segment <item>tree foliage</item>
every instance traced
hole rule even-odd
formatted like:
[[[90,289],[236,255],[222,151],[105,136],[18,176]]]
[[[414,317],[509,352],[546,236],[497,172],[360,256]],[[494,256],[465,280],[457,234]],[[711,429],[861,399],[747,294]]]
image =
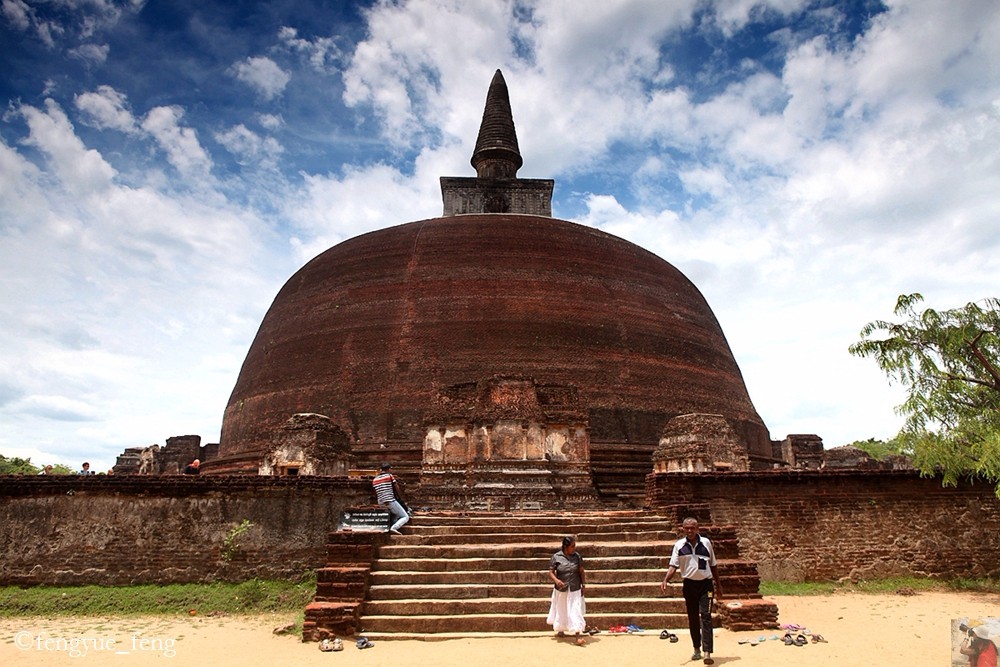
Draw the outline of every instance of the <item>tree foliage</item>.
[[[40,470],[38,467],[32,464],[30,458],[25,459],[16,457],[6,457],[0,454],[0,475],[28,474],[29,475],[37,474]]]
[[[911,453],[901,449],[900,443],[893,439],[886,441],[872,438],[862,441],[855,441],[849,444],[863,451],[873,458],[882,461],[893,455],[900,454],[905,454],[909,455]]]
[[[896,410],[906,420],[895,441],[900,448],[911,451],[915,464],[925,473],[941,472],[946,484],[955,484],[960,476],[972,474],[982,476],[995,484],[1000,496],[1000,299],[992,298],[944,311],[928,309],[918,313],[916,309],[923,299],[919,293],[899,296],[894,313],[903,322],[873,321],[860,331],[861,340],[850,346],[849,352],[858,357],[872,357],[892,382],[896,381],[907,387],[907,398]]]

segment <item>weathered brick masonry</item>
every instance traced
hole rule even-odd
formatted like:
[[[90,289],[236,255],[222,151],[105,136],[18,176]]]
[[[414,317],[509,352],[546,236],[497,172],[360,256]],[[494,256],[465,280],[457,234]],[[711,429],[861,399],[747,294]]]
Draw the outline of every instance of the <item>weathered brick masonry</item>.
[[[762,580],[831,580],[843,578],[879,578],[900,575],[943,577],[975,577],[1000,574],[1000,502],[990,484],[963,480],[958,487],[942,487],[940,478],[923,478],[913,471],[777,471],[754,473],[696,474],[652,474],[647,477],[647,501],[655,508],[682,503],[709,504],[715,524],[735,526],[743,555],[756,561]]]
[[[15,477],[0,477],[0,584],[115,584],[193,582],[222,580],[241,581],[255,577],[268,578],[297,577],[326,563],[326,541],[344,507],[370,503],[370,480],[349,478],[228,476],[202,477],[174,476]],[[246,519],[252,523],[230,554],[224,554],[224,539]]]

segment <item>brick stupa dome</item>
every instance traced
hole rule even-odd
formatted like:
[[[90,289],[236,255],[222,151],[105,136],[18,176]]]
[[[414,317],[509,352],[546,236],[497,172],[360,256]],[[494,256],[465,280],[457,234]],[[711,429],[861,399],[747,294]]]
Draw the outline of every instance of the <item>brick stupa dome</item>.
[[[389,456],[413,473],[420,468],[429,425],[441,423],[443,412],[467,409],[447,400],[458,391],[511,378],[537,386],[537,410],[554,423],[580,422],[587,431],[595,484],[613,485],[615,476],[630,475],[637,485],[652,468],[650,456],[668,419],[685,413],[719,414],[731,424],[749,452],[770,457],[770,438],[749,397],[739,369],[713,311],[695,285],[670,263],[628,241],[583,225],[523,212],[534,204],[518,205],[518,194],[536,187],[551,190],[551,181],[507,180],[514,188],[503,194],[496,179],[443,179],[447,215],[371,232],[342,242],[313,259],[287,281],[266,314],[245,361],[225,412],[218,458],[206,466],[206,472],[254,472],[288,418],[297,413],[324,414],[351,436],[357,468],[373,467]],[[449,211],[449,187],[480,187],[479,195],[462,191],[460,210]],[[501,201],[506,213],[461,212]],[[478,417],[463,413],[471,425]]]

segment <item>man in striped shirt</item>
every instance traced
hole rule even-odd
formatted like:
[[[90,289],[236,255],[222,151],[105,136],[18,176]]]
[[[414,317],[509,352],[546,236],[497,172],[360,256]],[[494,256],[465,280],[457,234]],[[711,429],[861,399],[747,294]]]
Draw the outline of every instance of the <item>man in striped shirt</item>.
[[[661,592],[666,593],[668,583],[676,572],[680,571],[683,581],[683,593],[694,651],[692,660],[702,659],[702,649],[704,649],[704,663],[710,665],[715,662],[711,655],[713,651],[713,633],[711,613],[713,589],[717,600],[721,595],[716,568],[717,562],[713,546],[708,538],[700,535],[698,521],[691,516],[683,520],[682,525],[685,535],[674,544],[666,575],[661,585]]]
[[[390,528],[390,533],[401,534],[399,529],[409,521],[410,516],[400,501],[401,497],[395,476],[390,473],[391,465],[383,462],[380,473],[372,480],[377,502],[388,509],[395,521]]]

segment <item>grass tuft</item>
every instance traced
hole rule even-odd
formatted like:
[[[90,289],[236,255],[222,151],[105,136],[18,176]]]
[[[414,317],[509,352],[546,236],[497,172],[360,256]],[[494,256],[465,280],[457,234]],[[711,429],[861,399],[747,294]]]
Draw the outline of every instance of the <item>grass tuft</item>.
[[[40,616],[122,616],[191,614],[192,610],[199,616],[271,612],[302,611],[312,599],[316,589],[315,576],[311,575],[297,582],[254,579],[239,583],[182,584],[119,586],[76,586],[0,587],[0,617]]]
[[[839,582],[805,582],[761,581],[760,591],[763,595],[790,596],[825,595],[841,592],[856,592],[878,594],[896,594],[907,595],[927,591],[956,591],[1000,593],[1000,580],[994,578],[974,579],[961,578],[948,580],[934,579],[923,577],[894,577],[882,579]]]

